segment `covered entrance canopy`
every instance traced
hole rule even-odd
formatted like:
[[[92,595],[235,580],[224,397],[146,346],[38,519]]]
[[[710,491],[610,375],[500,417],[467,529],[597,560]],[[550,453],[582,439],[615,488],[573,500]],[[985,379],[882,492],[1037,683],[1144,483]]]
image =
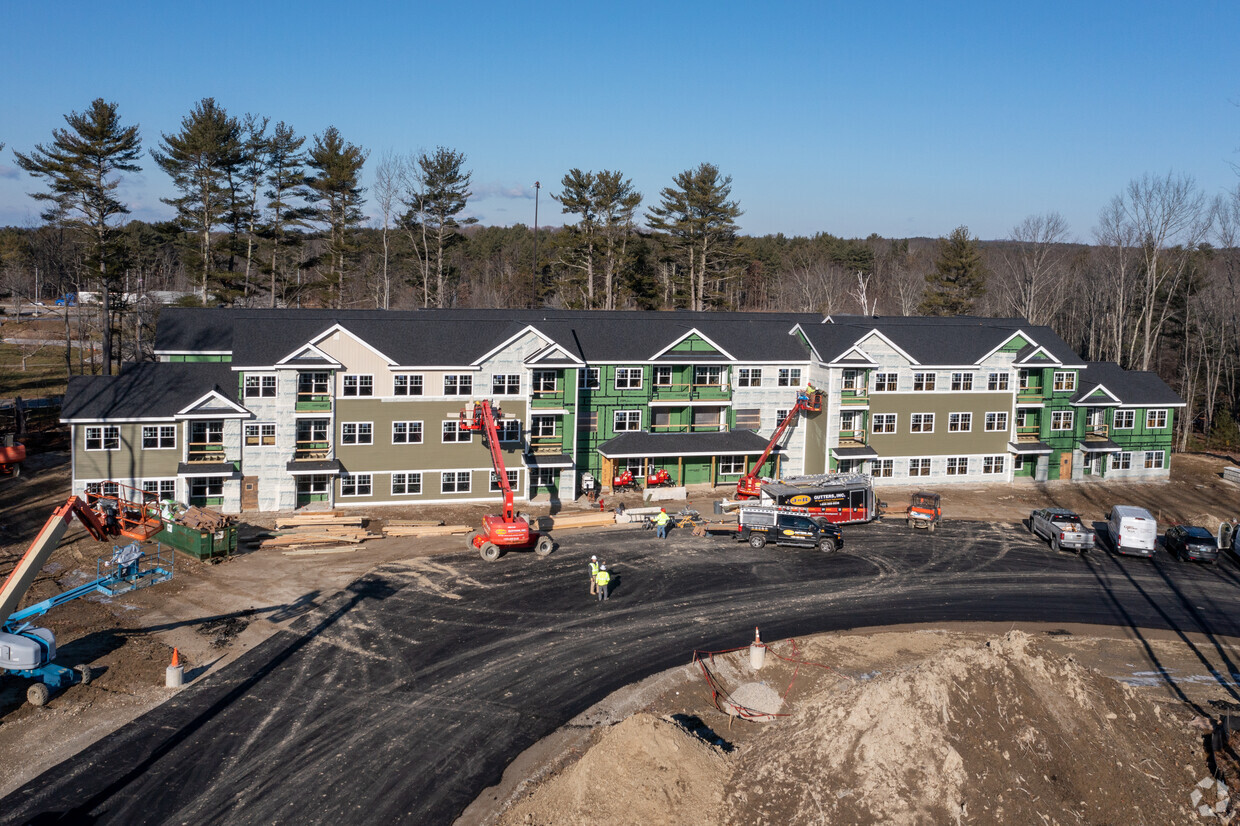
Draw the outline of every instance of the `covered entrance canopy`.
[[[631,460],[641,460],[644,471],[652,464],[666,466],[674,462],[675,484],[702,482],[716,484],[720,473],[718,463],[719,457],[743,457],[743,469],[747,471],[751,457],[760,456],[767,448],[768,440],[751,430],[739,430],[686,433],[652,433],[641,431],[622,433],[599,445],[603,480],[606,485],[614,478],[618,463],[626,464]],[[741,469],[735,469],[726,475],[738,475]],[[686,467],[690,472],[686,478]]]

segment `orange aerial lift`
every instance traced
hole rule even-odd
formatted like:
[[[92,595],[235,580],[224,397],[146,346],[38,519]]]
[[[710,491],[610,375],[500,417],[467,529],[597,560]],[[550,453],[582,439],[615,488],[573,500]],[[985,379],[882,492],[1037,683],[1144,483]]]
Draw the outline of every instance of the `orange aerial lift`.
[[[764,466],[780,437],[801,412],[819,412],[822,408],[823,392],[810,387],[803,391],[798,391],[795,404],[776,429],[764,451],[749,471],[738,480],[736,496],[740,500],[758,498],[761,488],[760,469]]]
[[[172,578],[171,564],[141,567],[137,559],[145,555],[136,549],[129,553],[117,548],[115,572],[18,611],[17,606],[67,530],[74,517],[78,518],[93,538],[102,541],[121,535],[144,543],[163,528],[156,495],[112,482],[105,482],[101,487],[102,493],[87,493],[84,497],[72,496],[52,514],[0,588],[0,673],[6,672],[37,680],[28,690],[27,697],[33,705],[44,705],[53,691],[78,682],[89,682],[91,673],[86,665],[70,669],[52,663],[56,653],[55,637],[50,630],[32,626],[27,620],[41,615],[56,606],[96,591],[112,595]]]
[[[482,433],[485,445],[489,448],[496,477],[504,497],[502,514],[483,516],[482,531],[470,533],[468,543],[478,550],[484,560],[495,561],[506,551],[512,549],[533,549],[538,556],[546,556],[552,552],[554,544],[550,536],[531,530],[529,515],[515,513],[513,495],[500,448],[496,420],[503,412],[498,408],[493,408],[488,400],[469,403],[460,413],[460,429],[464,431],[478,431]]]

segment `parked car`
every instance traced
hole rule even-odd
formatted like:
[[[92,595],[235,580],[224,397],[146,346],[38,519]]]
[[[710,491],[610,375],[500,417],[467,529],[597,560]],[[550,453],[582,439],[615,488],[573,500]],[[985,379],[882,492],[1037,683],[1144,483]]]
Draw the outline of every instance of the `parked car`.
[[[1112,546],[1118,554],[1152,557],[1156,551],[1158,529],[1156,519],[1146,510],[1136,506],[1114,505],[1107,516],[1108,531]]]
[[[1036,535],[1049,541],[1051,548],[1056,551],[1063,549],[1085,552],[1096,546],[1096,536],[1092,528],[1087,527],[1075,512],[1060,508],[1044,508],[1032,511],[1029,518],[1029,530]]]
[[[68,293],[55,301],[56,306],[64,306],[73,307],[77,306],[77,296],[73,293]]]
[[[737,541],[747,541],[753,548],[761,548],[769,543],[802,547],[816,547],[821,550],[831,552],[842,549],[844,541],[839,528],[822,517],[783,511],[777,508],[742,508],[738,513]]]
[[[1209,562],[1217,562],[1219,552],[1217,540],[1208,530],[1200,527],[1185,525],[1176,525],[1167,529],[1164,539],[1164,546],[1167,551],[1175,554],[1179,559]]]

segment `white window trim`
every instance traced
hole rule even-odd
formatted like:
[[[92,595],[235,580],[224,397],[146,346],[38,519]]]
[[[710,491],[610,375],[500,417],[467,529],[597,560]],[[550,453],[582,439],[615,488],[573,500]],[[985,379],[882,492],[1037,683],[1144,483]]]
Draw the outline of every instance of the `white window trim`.
[[[614,389],[618,391],[631,390],[642,390],[644,382],[644,369],[640,367],[616,367],[613,377]],[[625,380],[630,380],[631,375],[635,372],[637,376],[637,382],[636,386],[630,385],[620,386],[620,378],[622,371],[627,379]]]
[[[801,368],[778,368],[776,375],[776,386],[781,387],[800,387],[802,384],[802,377],[803,373]]]
[[[243,399],[266,398],[275,398],[278,393],[278,384],[277,377],[273,374],[246,374],[243,383]],[[248,383],[252,379],[258,379],[257,393],[251,395]],[[264,385],[270,379],[272,393],[269,395],[263,393]]]
[[[981,475],[993,476],[1006,474],[1006,455],[991,455],[982,457]],[[987,462],[989,462],[992,469],[987,471]]]
[[[464,431],[460,430],[460,419],[450,419],[448,420],[442,420],[441,429],[441,444],[471,444],[473,435],[472,431]],[[446,433],[443,424],[453,424],[456,428],[455,432],[458,438],[450,441],[446,439]],[[459,439],[460,433],[465,433],[468,438],[464,439]]]
[[[1110,471],[1120,471],[1131,470],[1133,451],[1122,451],[1112,455]]]
[[[456,397],[473,395],[473,373],[445,373],[442,378],[442,386],[443,396],[449,396]],[[469,390],[465,392],[461,392],[461,378],[468,378],[469,382]],[[456,379],[456,385],[451,393],[448,389],[448,382],[449,378]]]
[[[352,498],[374,496],[374,481],[372,472],[347,473],[340,477],[340,496],[343,498]],[[365,493],[345,493],[345,482],[348,480],[360,480],[364,478],[367,480],[367,484],[369,491]],[[353,486],[357,488],[357,482]]]
[[[1113,429],[1118,430],[1131,430],[1135,428],[1135,411],[1130,409],[1126,410],[1122,410],[1116,409],[1113,414]],[[1121,416],[1128,422],[1126,425],[1119,424]]]
[[[513,493],[515,494],[520,492],[519,486],[520,478],[520,474],[518,469],[505,470],[509,478],[509,483]],[[493,470],[489,472],[488,481],[488,488],[489,492],[494,493],[502,492],[498,479],[497,473]]]
[[[1008,411],[989,411],[983,414],[984,432],[1009,432],[1008,419],[1009,415]],[[991,427],[989,416],[995,416],[997,425],[1000,417],[1002,417],[1004,427]]]
[[[389,488],[390,495],[397,496],[418,496],[423,495],[424,491],[423,482],[423,471],[393,471],[391,474]],[[419,491],[415,493],[406,491],[398,493],[395,489],[395,476],[400,473],[406,477],[406,488],[411,477],[417,477]]]
[[[491,394],[494,396],[517,396],[521,395],[521,373],[498,373],[491,376]],[[502,377],[504,381],[501,389],[497,389],[496,384],[496,380]],[[511,385],[509,379],[516,378],[516,390],[510,389]],[[531,386],[531,390],[535,389],[532,381]]]
[[[910,414],[910,434],[917,434],[921,435],[928,434],[933,434],[935,431],[935,419],[936,417],[934,413],[918,413],[916,414]],[[920,429],[915,429],[913,421],[915,417],[921,417],[921,424]],[[925,426],[927,416],[929,420],[929,430]]]
[[[1155,408],[1146,410],[1146,430],[1162,430],[1166,429],[1170,418],[1166,408],[1160,409]],[[1151,417],[1156,417],[1161,413],[1162,424],[1150,424]]]
[[[915,457],[907,460],[906,471],[906,476],[910,478],[917,478],[928,477],[932,471],[932,462],[930,457]],[[914,462],[924,466],[924,473],[920,472],[916,474],[912,472]]]
[[[899,376],[898,372],[888,372],[880,371],[873,374],[874,379],[873,392],[898,392],[899,384]],[[879,386],[887,383],[880,381],[881,377],[894,376],[894,388],[890,390]]]
[[[945,461],[945,475],[954,476],[963,476],[969,474],[970,464],[968,456],[948,456]],[[952,466],[953,460],[957,466],[954,472]]]
[[[641,409],[635,410],[613,410],[613,432],[617,433],[626,432],[639,432],[642,428]],[[637,414],[637,426],[634,428],[626,428],[622,430],[617,426],[620,415]]]
[[[391,444],[396,445],[423,444],[425,440],[425,428],[422,420],[401,420],[392,422],[391,439]],[[406,426],[406,441],[400,442],[396,441],[396,435],[395,428],[397,424],[402,424]],[[410,425],[417,425],[419,432],[419,438],[415,441],[408,439]]]
[[[373,421],[349,421],[347,422],[341,422],[340,437],[340,444],[348,446],[370,446],[374,445],[374,426]],[[355,437],[359,440],[351,442],[346,441],[345,428],[350,425],[356,425]],[[370,440],[365,442],[360,441],[361,429],[361,425],[369,425],[370,429]]]
[[[582,389],[596,390],[601,389],[601,372],[599,367],[588,367],[583,369],[582,374]],[[593,381],[589,378],[593,373]]]
[[[738,368],[737,377],[737,387],[743,387],[747,388],[756,387],[761,387],[762,381],[762,368]]]
[[[1051,432],[1056,432],[1061,433],[1074,431],[1075,427],[1075,411],[1071,410],[1059,410],[1057,411],[1051,411],[1051,415],[1050,428]],[[1056,416],[1062,417],[1066,417],[1067,422],[1067,427],[1056,427],[1055,422]]]
[[[173,450],[177,448],[177,431],[178,429],[176,425],[142,425],[141,430],[142,450]],[[164,428],[170,428],[173,432],[173,443],[167,446],[159,445],[155,447],[145,447],[147,429],[152,429],[156,430],[156,439],[157,443],[162,442],[162,434],[160,431]]]
[[[913,377],[912,392],[936,392],[937,384],[937,372],[930,372],[922,371],[913,373]],[[924,386],[921,388],[917,388],[918,376],[922,376],[922,385],[929,383],[928,387]]]
[[[967,371],[963,372],[952,372],[949,386],[950,392],[973,392],[975,384],[975,380],[976,376],[974,372]],[[964,386],[967,378],[968,388]],[[957,388],[957,383],[962,386]]]
[[[1011,388],[1011,376],[1009,371],[999,371],[997,372],[991,372],[987,374],[987,392],[1009,392]],[[990,385],[993,379],[998,379],[997,384],[1005,385],[991,389]]]
[[[448,470],[446,471],[440,471],[441,487],[440,495],[446,495],[464,493],[472,493],[472,471],[464,471]],[[453,474],[454,481],[460,473],[466,474],[467,479],[466,484],[467,486],[465,490],[454,489],[452,490],[445,490],[444,485],[447,474]]]
[[[346,374],[342,376],[341,387],[341,398],[375,398],[375,383],[373,374],[358,374]],[[360,393],[363,386],[362,379],[366,378],[370,380],[369,388],[370,392],[367,394]],[[347,392],[350,387],[350,379],[353,380],[353,387],[357,392],[351,394]]]
[[[1167,467],[1165,450],[1148,450],[1144,452],[1144,465],[1143,469],[1164,469]],[[1158,465],[1151,465],[1151,457],[1158,457]]]
[[[948,414],[948,433],[972,433],[972,411],[968,412],[953,412]],[[962,423],[967,420],[968,427],[952,429],[952,416],[956,416],[961,417]]]
[[[395,373],[393,376],[393,397],[406,398],[425,396],[425,381],[424,374],[420,373]],[[397,378],[405,377],[406,381],[405,387],[406,393],[397,393]],[[421,392],[415,393],[406,392],[412,387],[411,380],[415,377],[422,380],[417,386]]]
[[[497,432],[499,437],[499,441],[506,444],[520,442],[521,440],[521,433],[520,420],[516,419],[502,419],[496,423],[497,425]],[[511,438],[506,435],[511,430],[515,430],[515,434]]]
[[[91,452],[112,452],[119,451],[121,447],[120,427],[116,425],[99,425],[97,426],[87,426],[85,429],[83,442],[85,450]],[[98,441],[100,442],[100,447],[94,448],[89,448],[90,433],[93,429],[99,431]],[[114,431],[116,447],[107,447],[107,431]]]
[[[897,432],[898,420],[898,413],[886,413],[884,414],[873,414],[872,419],[872,433],[879,434],[889,435]],[[879,417],[890,418],[890,429],[879,430],[878,422]]]
[[[1071,371],[1054,371],[1053,373],[1051,386],[1052,392],[1073,392],[1076,388],[1076,374]],[[1061,376],[1065,377],[1063,388],[1057,388]]]

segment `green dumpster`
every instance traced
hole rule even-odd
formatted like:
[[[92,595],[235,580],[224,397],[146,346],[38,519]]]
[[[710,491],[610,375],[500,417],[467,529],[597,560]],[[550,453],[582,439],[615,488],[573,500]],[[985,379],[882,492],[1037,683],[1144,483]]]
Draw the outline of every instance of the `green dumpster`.
[[[155,539],[202,560],[231,555],[237,550],[237,527],[233,525],[226,526],[216,531],[205,531],[166,521],[162,530]]]

